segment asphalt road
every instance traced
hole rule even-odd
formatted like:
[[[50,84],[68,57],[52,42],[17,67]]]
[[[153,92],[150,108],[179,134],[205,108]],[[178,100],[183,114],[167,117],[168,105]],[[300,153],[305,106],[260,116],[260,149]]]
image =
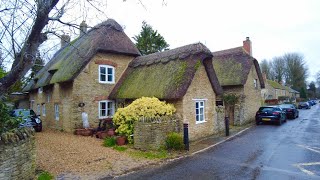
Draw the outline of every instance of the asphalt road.
[[[240,179],[275,180],[279,179],[284,180],[288,179],[292,180],[297,179],[320,179],[320,105],[318,104],[307,110],[300,110],[300,117],[294,120],[289,120],[281,126],[273,125],[261,125],[253,127],[241,135],[207,150],[207,151],[158,167],[153,167],[123,176],[116,179],[147,179],[154,180],[201,179],[221,179],[225,180],[232,179]]]

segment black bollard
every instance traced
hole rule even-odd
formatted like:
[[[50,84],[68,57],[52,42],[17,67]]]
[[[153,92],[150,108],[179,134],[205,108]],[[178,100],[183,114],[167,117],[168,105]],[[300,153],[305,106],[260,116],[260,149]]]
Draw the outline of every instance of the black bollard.
[[[225,126],[226,132],[226,136],[229,136],[229,117],[227,116],[225,116]]]
[[[184,123],[183,125],[184,129],[184,140],[185,150],[189,151],[189,143],[188,128],[188,123]]]

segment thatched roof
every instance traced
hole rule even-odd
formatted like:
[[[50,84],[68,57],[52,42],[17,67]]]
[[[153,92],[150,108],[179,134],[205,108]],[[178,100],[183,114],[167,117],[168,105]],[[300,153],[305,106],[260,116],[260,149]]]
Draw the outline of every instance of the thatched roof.
[[[218,95],[222,93],[222,89],[215,74],[212,63],[212,54],[203,44],[197,43],[166,51],[143,56],[137,57],[130,63],[124,74],[120,79],[108,98],[115,99],[135,99],[143,96],[156,97],[160,99],[175,99],[182,98],[185,94],[194,77],[195,73],[200,65],[204,64],[208,76],[213,90]]]
[[[236,47],[238,48],[234,48],[215,52],[211,53],[213,54],[213,65],[215,70],[221,86],[232,86],[243,85],[246,83],[250,70],[252,66],[255,66],[256,71],[260,82],[261,88],[264,88],[265,86],[262,74],[259,65],[258,61],[247,53],[243,48],[244,47]]]
[[[275,81],[267,79],[267,83],[272,87],[275,89],[276,89],[288,90],[289,92],[289,88],[285,86],[281,85],[281,84]]]
[[[34,81],[28,84],[24,89],[24,91],[28,91],[33,89],[51,84],[73,80],[82,70],[90,61],[94,55],[98,52],[109,52],[119,54],[123,54],[133,56],[135,57],[140,55],[139,51],[134,44],[124,32],[122,28],[116,21],[112,19],[108,19],[107,21],[101,23],[94,27],[85,34],[74,40],[67,45],[56,52],[51,61],[47,63],[45,67],[40,70],[37,74]]]

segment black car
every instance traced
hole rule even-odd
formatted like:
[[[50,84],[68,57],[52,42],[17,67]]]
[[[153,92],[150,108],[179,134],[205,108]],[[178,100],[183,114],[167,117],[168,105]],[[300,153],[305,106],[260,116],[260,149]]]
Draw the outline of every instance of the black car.
[[[311,105],[307,102],[299,102],[298,107],[298,109],[304,109],[302,108],[309,109],[311,108]]]
[[[11,113],[12,116],[15,117],[21,117],[23,121],[24,122],[20,123],[20,127],[33,127],[37,133],[42,131],[42,122],[41,120],[32,109],[14,109]]]
[[[255,121],[256,119],[256,124],[258,125],[263,122],[273,122],[277,124],[278,125],[280,125],[287,120],[286,117],[286,113],[278,106],[263,106],[259,108],[260,109],[256,112]]]
[[[279,105],[282,109],[283,110],[285,111],[287,119],[288,118],[289,120],[289,118],[294,119],[298,117],[299,117],[299,112],[296,107],[295,105],[291,104],[283,104]]]

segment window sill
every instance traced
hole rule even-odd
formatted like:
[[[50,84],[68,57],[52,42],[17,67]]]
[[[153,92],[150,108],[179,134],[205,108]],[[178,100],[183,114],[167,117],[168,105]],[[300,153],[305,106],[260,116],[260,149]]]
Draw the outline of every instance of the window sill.
[[[208,122],[206,121],[199,121],[201,122],[196,122],[196,124],[200,124]]]
[[[100,84],[115,84],[115,82],[109,82],[99,81]]]

